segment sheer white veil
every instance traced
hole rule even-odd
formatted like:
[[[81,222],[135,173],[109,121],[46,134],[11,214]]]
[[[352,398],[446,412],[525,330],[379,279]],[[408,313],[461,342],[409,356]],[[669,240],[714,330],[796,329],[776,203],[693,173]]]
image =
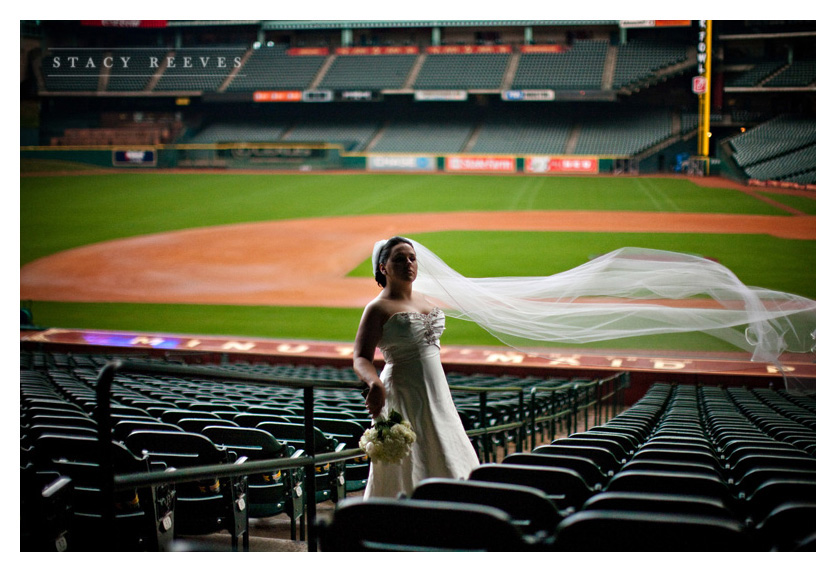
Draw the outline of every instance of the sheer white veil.
[[[780,368],[779,356],[785,351],[806,352],[815,350],[815,301],[797,295],[745,285],[725,266],[701,257],[673,252],[630,247],[616,250],[570,270],[549,276],[529,277],[468,278],[455,271],[430,250],[410,238],[416,252],[419,269],[413,288],[433,299],[449,316],[473,321],[506,344],[527,353],[538,353],[536,348],[601,341],[656,334],[703,332],[721,339],[750,354],[750,361],[771,363]],[[384,240],[375,245],[372,261],[374,265]]]

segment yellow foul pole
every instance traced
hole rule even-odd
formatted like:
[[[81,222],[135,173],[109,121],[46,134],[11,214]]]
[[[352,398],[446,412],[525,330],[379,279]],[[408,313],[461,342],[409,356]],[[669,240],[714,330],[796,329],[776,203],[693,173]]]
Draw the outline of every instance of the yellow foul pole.
[[[706,162],[706,173],[708,169],[710,128],[711,92],[711,62],[712,20],[699,20],[698,60],[698,73],[702,80],[699,97],[698,150],[698,155],[704,158]]]

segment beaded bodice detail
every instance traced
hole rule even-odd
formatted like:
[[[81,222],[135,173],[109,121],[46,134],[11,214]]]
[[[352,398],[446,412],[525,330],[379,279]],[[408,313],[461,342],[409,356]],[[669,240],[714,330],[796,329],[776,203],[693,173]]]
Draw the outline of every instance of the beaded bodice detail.
[[[437,307],[428,313],[412,312],[400,312],[392,315],[384,325],[382,338],[379,346],[387,363],[409,360],[421,357],[427,353],[440,350],[440,338],[445,328],[445,314]]]

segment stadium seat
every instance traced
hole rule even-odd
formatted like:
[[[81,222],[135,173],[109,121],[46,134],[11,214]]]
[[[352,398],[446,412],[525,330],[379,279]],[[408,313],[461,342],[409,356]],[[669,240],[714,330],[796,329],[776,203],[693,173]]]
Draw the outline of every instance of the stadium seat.
[[[805,551],[811,549],[810,544],[805,541],[816,533],[816,507],[815,502],[789,502],[780,504],[765,517],[755,528],[755,534],[757,541],[761,543],[763,550],[778,551]]]
[[[512,465],[487,463],[476,467],[469,476],[467,480],[521,485],[535,488],[540,490],[547,495],[564,516],[578,509],[594,492],[587,482],[575,471],[568,469],[555,467]]]
[[[536,452],[531,453],[513,453],[503,458],[500,464],[540,466],[564,468],[576,471],[590,486],[594,490],[600,490],[606,484],[609,479],[594,462],[587,458],[580,456],[541,454]]]
[[[558,551],[573,552],[744,552],[754,550],[754,544],[741,523],[737,519],[678,514],[608,510],[583,510],[569,516],[560,523],[554,548]]]
[[[69,478],[72,482],[70,501],[73,513],[67,537],[68,548],[73,551],[166,550],[173,538],[174,500],[174,486],[161,486],[117,491],[113,500],[116,519],[114,524],[104,522],[105,511],[102,493],[101,447],[98,439],[89,437],[45,434],[38,438],[34,446],[34,469],[39,472],[55,473]],[[116,474],[147,473],[151,470],[148,458],[141,454],[136,456],[120,443],[112,442],[111,447],[112,469]],[[105,546],[101,544],[105,537],[114,542]]]
[[[287,416],[270,413],[256,412],[246,411],[248,412],[236,414],[231,420],[238,425],[244,427],[256,427],[261,423],[265,422],[288,423],[289,421]]]
[[[303,450],[307,454],[314,455],[341,451],[346,447],[345,443],[341,443],[336,439],[330,437],[317,427],[313,427],[314,451],[305,451],[305,424],[297,423],[263,422],[258,424],[257,428],[266,431],[279,441],[292,446],[298,450]],[[346,461],[339,461],[316,467],[316,503],[328,500],[335,502],[345,497],[346,491]]]
[[[719,476],[723,468],[716,456],[703,450],[698,451],[685,449],[661,449],[647,448],[643,447],[632,457],[632,461],[648,460],[675,463],[690,463],[712,468]]]
[[[709,464],[690,462],[685,461],[681,462],[661,460],[639,459],[634,459],[625,464],[620,472],[637,471],[647,471],[680,473],[698,473],[717,478],[723,479],[723,474]]]
[[[68,537],[72,524],[72,480],[68,477],[50,472],[38,472],[32,464],[20,467],[20,505],[20,552],[62,552],[72,548],[68,544]]]
[[[542,491],[536,488],[504,483],[482,482],[457,479],[431,478],[423,481],[417,485],[410,498],[414,500],[457,502],[494,507],[507,513],[526,538],[533,542],[544,543],[553,542],[556,528],[562,517],[554,505]]]
[[[451,502],[403,499],[367,499],[347,498],[337,505],[331,522],[320,526],[319,547],[324,552],[377,551],[484,551],[517,552],[530,548],[521,532],[508,514],[493,507]]]
[[[808,469],[805,470],[795,469],[762,467],[753,469],[747,472],[736,481],[732,481],[732,486],[737,492],[740,497],[748,497],[759,487],[768,481],[776,479],[781,480],[783,479],[815,482],[816,478],[816,471]]]
[[[203,433],[203,429],[210,426],[238,427],[238,425],[229,419],[199,418],[191,418],[188,417],[180,419],[175,424],[186,432],[197,433]]]
[[[295,539],[296,521],[302,517],[304,510],[300,486],[304,475],[302,469],[275,470],[270,472],[248,475],[248,517],[253,518],[262,518],[286,513],[291,519],[291,538]],[[250,461],[289,458],[295,451],[285,443],[279,442],[269,433],[261,429],[223,426],[206,426],[202,431],[213,443],[223,446]]]
[[[629,434],[612,431],[597,430],[574,433],[568,436],[572,439],[585,439],[589,440],[602,439],[615,442],[619,445],[624,454],[628,457],[632,456],[638,448],[639,444],[638,440]]]
[[[124,442],[126,438],[131,432],[141,430],[169,431],[182,432],[183,430],[180,426],[159,421],[154,419],[146,420],[120,420],[115,423],[113,427],[113,438],[117,441]]]
[[[600,468],[604,475],[611,476],[620,469],[622,465],[616,457],[608,450],[598,447],[576,445],[544,445],[536,447],[532,452],[539,454],[551,454],[558,455],[579,456],[588,459],[593,462]]]
[[[584,437],[573,435],[573,436],[562,438],[552,441],[551,445],[573,447],[573,446],[586,447],[596,447],[605,449],[611,453],[620,465],[624,464],[632,454],[627,452],[624,448],[617,440],[594,436],[595,437]]]
[[[605,492],[635,492],[669,494],[688,494],[713,498],[732,504],[734,496],[726,483],[718,477],[700,473],[676,473],[656,471],[631,470],[618,472],[608,483]]]
[[[247,522],[247,477],[211,477],[194,482],[178,484],[175,508],[177,515],[175,535],[202,535],[227,530],[231,535],[231,547],[237,550],[239,537],[243,539],[243,548],[248,550],[249,532]],[[147,455],[150,460],[169,468],[179,469],[193,467],[244,463],[246,457],[237,458],[226,449],[218,446],[205,436],[195,433],[140,430],[131,432],[125,439],[127,448],[137,454]]]
[[[744,501],[743,505],[750,522],[755,523],[760,523],[773,511],[786,503],[816,503],[816,481],[786,478],[776,478],[768,480],[756,488]]]
[[[318,417],[315,410],[314,426],[339,443],[345,443],[345,449],[358,448],[360,440],[367,428],[352,419],[341,419]],[[369,467],[369,459],[363,456],[347,461],[345,468],[345,484],[346,492],[352,492],[364,489],[368,481]]]
[[[712,497],[706,497],[689,494],[669,494],[634,492],[619,492],[609,491],[595,494],[587,500],[581,510],[603,510],[637,512],[648,512],[672,514],[682,514],[733,519],[737,517],[730,507],[720,499]]]

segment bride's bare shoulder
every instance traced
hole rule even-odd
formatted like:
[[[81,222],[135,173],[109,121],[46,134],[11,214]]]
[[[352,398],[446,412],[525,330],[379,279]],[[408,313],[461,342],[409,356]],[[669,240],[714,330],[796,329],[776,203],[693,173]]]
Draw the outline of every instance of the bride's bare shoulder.
[[[392,303],[379,297],[370,301],[366,306],[364,310],[364,317],[366,320],[383,322],[391,315],[392,311],[390,307]]]

